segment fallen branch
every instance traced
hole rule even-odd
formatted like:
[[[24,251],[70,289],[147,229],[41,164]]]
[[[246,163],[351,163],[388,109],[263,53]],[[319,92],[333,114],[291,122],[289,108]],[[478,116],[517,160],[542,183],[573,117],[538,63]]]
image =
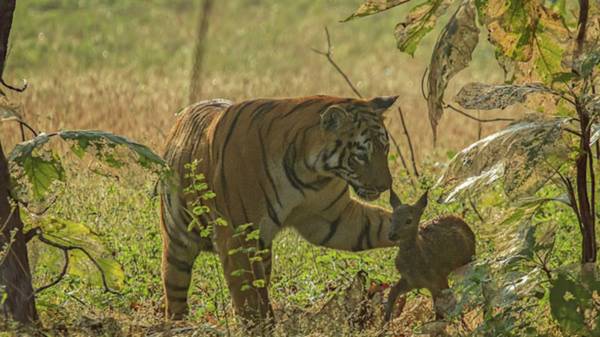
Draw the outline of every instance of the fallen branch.
[[[315,48],[310,48],[316,53],[325,56],[329,62],[345,80],[357,97],[362,98],[363,97],[354,85],[349,78],[333,59],[333,55],[331,41],[329,31],[327,27],[324,27],[325,31],[327,43],[327,52],[321,51]]]
[[[87,250],[82,247],[76,246],[70,246],[57,243],[47,239],[43,234],[41,230],[37,229],[36,233],[36,237],[42,242],[53,247],[57,248],[62,250],[65,255],[65,262],[63,270],[55,280],[49,284],[40,288],[36,290],[36,294],[37,293],[46,289],[54,285],[59,283],[64,277],[68,268],[69,260],[68,256],[68,252],[72,250],[77,250],[83,252],[95,266],[101,274],[102,283],[104,288],[104,291],[112,294],[121,295],[120,293],[114,290],[110,289],[107,282],[106,276],[104,271],[96,260]]]

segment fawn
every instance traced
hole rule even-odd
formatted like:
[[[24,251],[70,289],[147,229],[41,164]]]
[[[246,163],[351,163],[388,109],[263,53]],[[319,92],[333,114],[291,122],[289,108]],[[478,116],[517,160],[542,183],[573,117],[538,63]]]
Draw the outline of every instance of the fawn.
[[[394,285],[390,291],[385,309],[385,321],[389,321],[397,297],[414,289],[424,288],[429,290],[432,296],[437,319],[442,319],[445,310],[442,299],[442,291],[449,288],[448,283],[448,277],[451,272],[471,262],[475,253],[475,234],[461,218],[452,215],[439,217],[419,225],[420,220],[428,201],[428,192],[424,193],[414,205],[402,204],[394,191],[390,189],[390,203],[393,208],[392,223],[389,239],[398,242],[399,250],[395,262],[396,267],[401,276],[400,280]],[[404,302],[399,310],[401,313]]]

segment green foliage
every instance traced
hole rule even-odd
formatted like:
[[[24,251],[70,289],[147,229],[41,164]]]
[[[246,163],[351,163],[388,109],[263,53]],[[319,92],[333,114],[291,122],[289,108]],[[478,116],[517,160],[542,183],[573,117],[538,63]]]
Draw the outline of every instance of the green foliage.
[[[558,272],[556,279],[551,280],[551,285],[549,298],[552,316],[556,319],[564,333],[570,336],[595,336],[600,334],[600,309],[595,302],[600,294],[600,281],[596,279],[596,270],[593,270],[590,278],[583,277],[577,272],[564,268]]]
[[[397,24],[394,32],[397,42],[398,49],[409,54],[414,57],[414,52],[421,41],[434,27],[438,18],[446,11],[449,6],[451,1],[447,0],[429,0],[414,7],[408,14],[405,22]]]
[[[379,13],[397,6],[409,1],[411,0],[382,0],[384,1],[376,0],[366,0],[354,13],[341,22],[346,22],[351,20],[355,18],[367,16]]]
[[[8,156],[9,161],[13,167],[13,171],[21,168],[23,173],[17,173],[17,180],[25,179],[29,182],[34,198],[39,200],[45,196],[54,182],[64,181],[64,168],[58,155],[50,150],[44,151],[43,146],[53,137],[57,136],[66,141],[72,141],[77,142],[71,148],[74,153],[80,157],[86,153],[92,153],[97,159],[111,167],[118,168],[126,165],[127,159],[131,159],[144,168],[158,172],[164,168],[165,162],[147,147],[127,139],[127,138],[103,131],[62,131],[49,134],[43,133],[30,140],[17,144]],[[130,151],[124,154],[118,151],[117,147],[123,147]]]
[[[34,222],[34,226],[38,228],[43,233],[44,237],[54,243],[67,247],[78,247],[69,251],[70,259],[68,273],[89,281],[100,287],[103,286],[102,278],[99,272],[103,273],[106,279],[106,285],[112,289],[123,289],[125,275],[119,263],[110,257],[107,250],[102,243],[98,235],[92,231],[89,227],[83,224],[59,218],[52,216],[42,218],[38,221]],[[90,256],[86,255],[82,250],[90,254]]]

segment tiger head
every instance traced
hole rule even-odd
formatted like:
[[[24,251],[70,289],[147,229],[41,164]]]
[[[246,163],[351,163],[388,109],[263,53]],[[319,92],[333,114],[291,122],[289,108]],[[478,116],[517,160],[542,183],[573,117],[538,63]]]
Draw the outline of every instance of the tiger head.
[[[345,180],[353,189],[360,198],[370,201],[377,199],[382,192],[390,188],[392,184],[392,179],[388,164],[389,141],[387,132],[383,122],[383,113],[396,101],[397,96],[390,97],[377,97],[368,101],[353,100],[352,102],[332,105],[321,114],[321,127],[325,136],[325,145],[318,158],[323,174],[336,176]]]

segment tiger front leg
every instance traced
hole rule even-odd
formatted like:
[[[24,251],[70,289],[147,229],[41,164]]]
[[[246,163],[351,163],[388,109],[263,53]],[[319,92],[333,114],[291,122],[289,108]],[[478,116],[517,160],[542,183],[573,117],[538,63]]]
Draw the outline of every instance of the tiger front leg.
[[[237,314],[244,322],[255,327],[267,327],[272,321],[274,316],[268,294],[268,274],[266,268],[270,268],[270,254],[260,254],[258,240],[252,239],[248,240],[242,235],[235,236],[233,230],[229,227],[220,227],[217,233],[217,243],[218,251],[224,271],[224,275],[232,298],[234,308]],[[268,265],[262,262],[267,257]]]

